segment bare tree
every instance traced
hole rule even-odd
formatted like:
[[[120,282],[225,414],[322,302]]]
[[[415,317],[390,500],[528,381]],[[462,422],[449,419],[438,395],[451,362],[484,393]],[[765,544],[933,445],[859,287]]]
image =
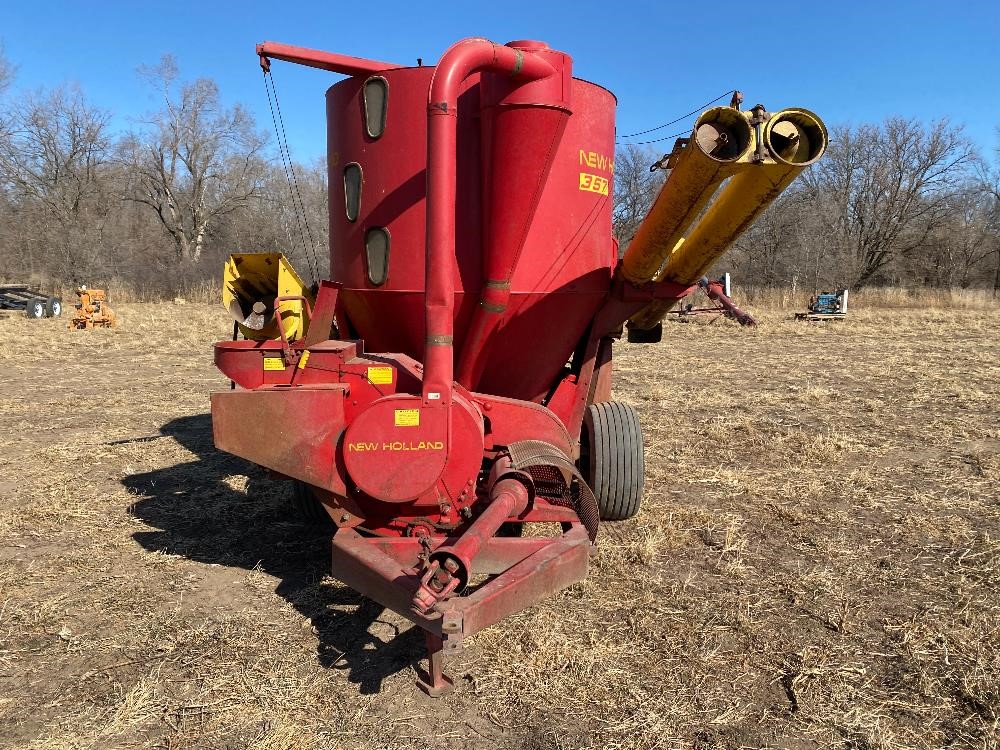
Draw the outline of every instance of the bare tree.
[[[630,145],[626,145],[617,150],[615,159],[614,180],[613,232],[623,251],[634,235],[646,214],[664,180],[663,171],[650,171],[650,167],[657,159],[655,152],[648,148]]]
[[[937,255],[945,272],[940,286],[959,286],[967,289],[984,269],[984,262],[1000,250],[1000,223],[993,196],[983,190],[978,181],[971,181],[952,196],[952,210],[936,245]]]
[[[0,141],[0,176],[15,195],[41,202],[60,222],[67,222],[79,216],[88,200],[95,194],[102,172],[109,162],[110,137],[108,133],[108,114],[89,105],[77,87],[63,87],[46,94],[31,95],[15,106],[5,120],[8,137]]]
[[[173,240],[178,258],[188,263],[200,258],[212,225],[223,217],[244,210],[260,193],[266,167],[260,154],[267,140],[256,129],[252,116],[243,107],[222,108],[217,85],[207,78],[184,83],[178,81],[176,64],[171,56],[165,56],[157,67],[140,71],[159,91],[163,99],[163,108],[151,116],[146,133],[128,135],[122,142],[122,157],[133,177],[127,195],[132,200],[151,208]]]
[[[3,94],[13,81],[16,71],[15,67],[6,56],[3,44],[4,43],[0,42],[0,94]]]
[[[231,222],[227,237],[230,246],[249,251],[281,251],[287,256],[300,274],[323,279],[329,272],[328,233],[327,174],[326,160],[322,159],[310,166],[296,165],[297,183],[305,213],[296,209],[297,204],[291,193],[284,170],[276,164],[270,164],[260,197],[256,201],[252,210],[238,222]]]
[[[977,174],[979,187],[988,202],[987,219],[993,231],[992,236],[993,254],[995,258],[993,280],[993,293],[995,297],[1000,296],[1000,145],[996,145],[994,152],[995,159],[992,164],[984,160],[980,160],[977,166]],[[996,127],[995,133],[999,144],[1000,144],[1000,126]]]
[[[19,224],[31,230],[27,240],[47,263],[50,270],[67,279],[92,268],[102,252],[101,230],[114,200],[110,186],[110,137],[108,131],[109,114],[90,105],[76,86],[68,86],[46,93],[36,93],[20,99],[1,120],[4,137],[0,138],[0,180],[10,201],[8,210],[17,214]]]
[[[854,287],[860,287],[873,281],[895,259],[908,256],[926,247],[932,236],[948,219],[950,197],[966,176],[975,159],[975,152],[959,127],[954,127],[946,120],[937,121],[927,129],[917,121],[891,117],[880,125],[862,125],[854,129],[844,127],[834,130],[828,153],[803,179],[815,194],[833,202],[834,210],[827,212],[830,222],[826,229],[829,241],[855,258]]]

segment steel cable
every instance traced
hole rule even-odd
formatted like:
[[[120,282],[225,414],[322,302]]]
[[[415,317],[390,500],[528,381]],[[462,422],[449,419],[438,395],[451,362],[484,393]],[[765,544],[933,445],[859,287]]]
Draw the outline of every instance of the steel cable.
[[[302,243],[309,250],[306,259],[309,264],[313,283],[319,281],[319,264],[316,255],[315,239],[312,233],[299,187],[296,174],[288,146],[286,133],[275,84],[271,73],[265,70],[264,75],[269,104],[283,166],[291,197],[297,226]],[[270,87],[267,86],[270,78]]]
[[[264,75],[265,89],[267,94],[272,121],[279,149],[282,165],[293,206],[293,214],[298,236],[298,243],[293,233],[289,231],[289,236],[293,243],[293,247],[300,244],[305,255],[306,243],[305,234],[295,198],[287,160],[280,136],[270,88],[268,84],[267,74],[265,70]]]
[[[734,93],[737,90],[733,89],[728,91],[690,112],[664,124],[645,130],[620,136],[618,138],[630,138],[639,136],[654,132],[678,123],[687,118],[699,113],[715,103]],[[659,139],[632,144],[635,145],[643,145],[647,143],[653,143],[668,139],[676,136],[667,136]],[[617,144],[626,145],[620,141],[616,141]]]

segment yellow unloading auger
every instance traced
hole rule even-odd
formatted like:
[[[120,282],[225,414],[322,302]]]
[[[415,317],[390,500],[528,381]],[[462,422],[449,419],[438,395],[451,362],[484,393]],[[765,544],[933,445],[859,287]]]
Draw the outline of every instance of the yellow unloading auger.
[[[235,253],[230,255],[225,264],[223,280],[222,301],[236,323],[236,328],[246,339],[260,341],[275,339],[293,340],[302,338],[308,330],[309,317],[313,296],[304,282],[298,275],[287,258],[280,252],[266,253]]]
[[[817,115],[804,109],[785,109],[771,115],[761,104],[746,112],[733,107],[716,107],[701,114],[690,138],[678,140],[673,151],[658,165],[671,170],[650,211],[625,252],[620,269],[621,275],[630,282],[668,281],[687,286],[694,285],[727,250],[750,224],[805,168],[819,159],[826,150],[828,139],[825,126]],[[629,322],[630,336],[655,329],[678,300],[656,300],[634,315]]]

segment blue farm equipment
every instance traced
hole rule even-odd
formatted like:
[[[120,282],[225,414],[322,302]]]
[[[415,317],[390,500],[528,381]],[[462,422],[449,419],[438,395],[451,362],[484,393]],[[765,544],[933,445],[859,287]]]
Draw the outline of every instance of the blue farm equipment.
[[[832,320],[845,318],[848,310],[848,289],[842,289],[831,292],[820,293],[810,299],[808,311],[795,314],[796,320]]]

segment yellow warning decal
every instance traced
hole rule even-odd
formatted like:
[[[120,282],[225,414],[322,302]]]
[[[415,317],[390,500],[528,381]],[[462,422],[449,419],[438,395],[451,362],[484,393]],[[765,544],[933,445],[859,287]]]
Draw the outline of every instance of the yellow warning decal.
[[[398,409],[394,411],[394,420],[395,426],[400,427],[419,426],[420,417],[420,413],[418,409]]]
[[[286,368],[282,357],[263,357],[263,369],[266,371],[282,371]]]
[[[309,350],[305,350],[302,354],[298,363],[298,368],[303,369],[306,367],[310,354]]]
[[[609,196],[609,182],[607,178],[593,174],[581,172],[579,176],[579,189],[582,191],[594,192],[604,196]]]
[[[386,366],[367,367],[367,377],[370,383],[378,385],[393,383],[393,368]]]

